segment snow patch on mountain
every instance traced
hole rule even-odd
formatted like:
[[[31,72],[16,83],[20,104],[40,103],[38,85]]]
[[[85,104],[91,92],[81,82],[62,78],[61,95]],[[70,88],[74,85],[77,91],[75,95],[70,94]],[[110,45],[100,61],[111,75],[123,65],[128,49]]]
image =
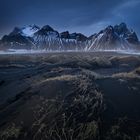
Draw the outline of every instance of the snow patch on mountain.
[[[22,35],[29,37],[32,37],[34,34],[35,33],[41,29],[37,26],[35,25],[30,25],[26,27],[24,27],[21,29],[22,33]]]

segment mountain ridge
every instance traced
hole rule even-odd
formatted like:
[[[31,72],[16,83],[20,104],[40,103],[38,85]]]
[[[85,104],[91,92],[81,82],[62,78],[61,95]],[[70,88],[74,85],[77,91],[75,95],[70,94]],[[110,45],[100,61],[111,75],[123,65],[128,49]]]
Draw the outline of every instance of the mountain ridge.
[[[0,41],[0,48],[17,49],[36,49],[57,50],[82,50],[86,51],[95,50],[120,50],[133,49],[137,49],[140,44],[138,37],[135,31],[128,29],[127,25],[125,23],[121,23],[118,25],[113,26],[109,25],[104,29],[99,32],[92,35],[88,37],[81,33],[69,33],[69,31],[59,32],[48,25],[41,27],[34,25],[30,25],[25,27],[19,28],[20,27],[15,27],[13,31],[7,35],[3,36],[1,40]]]

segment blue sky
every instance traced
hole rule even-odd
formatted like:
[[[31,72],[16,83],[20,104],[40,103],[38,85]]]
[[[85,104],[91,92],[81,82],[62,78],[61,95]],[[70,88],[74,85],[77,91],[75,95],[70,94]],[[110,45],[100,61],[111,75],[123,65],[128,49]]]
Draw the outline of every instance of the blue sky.
[[[140,36],[140,16],[139,18],[140,10],[140,0],[68,0],[14,0],[0,0],[0,36],[4,36],[2,35],[9,33],[16,26],[17,26],[21,27],[26,25],[35,24],[39,26],[47,25],[48,24],[60,32],[63,31],[68,30],[71,32],[79,32],[83,33],[88,36],[95,33],[109,25],[113,25],[118,24],[121,22],[125,22],[128,26],[129,27],[135,30],[138,35]]]

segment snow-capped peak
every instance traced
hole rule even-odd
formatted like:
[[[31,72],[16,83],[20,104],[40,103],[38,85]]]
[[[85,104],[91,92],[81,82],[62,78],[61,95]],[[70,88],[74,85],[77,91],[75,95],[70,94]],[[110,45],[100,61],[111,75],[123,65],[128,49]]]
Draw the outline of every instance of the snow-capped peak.
[[[20,47],[26,46],[36,48],[45,48],[48,50],[53,50],[62,49],[67,50],[65,49],[72,50],[76,50],[80,49],[89,50],[99,50],[120,49],[127,49],[131,48],[131,46],[137,47],[140,43],[137,36],[135,32],[127,28],[126,24],[125,23],[121,23],[121,24],[113,26],[111,26],[111,25],[97,33],[89,37],[87,37],[80,33],[70,33],[67,31],[60,33],[48,25],[46,25],[40,28],[39,27],[35,25],[31,25],[20,28],[18,27],[14,28],[14,29],[9,35],[5,35],[0,42],[0,46],[1,44],[7,47],[17,47],[21,46],[18,44],[22,44],[22,46]]]
[[[41,29],[37,26],[35,25],[30,25],[25,27],[24,27],[20,30],[22,30],[22,34],[25,36],[32,37],[30,36],[34,36],[32,35]]]

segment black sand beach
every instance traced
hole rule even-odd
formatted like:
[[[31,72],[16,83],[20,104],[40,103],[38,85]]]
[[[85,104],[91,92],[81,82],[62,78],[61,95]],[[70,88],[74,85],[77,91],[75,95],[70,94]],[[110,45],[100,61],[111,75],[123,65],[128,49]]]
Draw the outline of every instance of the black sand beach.
[[[48,53],[32,54],[0,55],[0,139],[3,140],[124,140],[140,140],[140,56],[107,52],[98,52],[94,53],[87,52],[83,53],[77,52],[69,52],[65,53]]]

